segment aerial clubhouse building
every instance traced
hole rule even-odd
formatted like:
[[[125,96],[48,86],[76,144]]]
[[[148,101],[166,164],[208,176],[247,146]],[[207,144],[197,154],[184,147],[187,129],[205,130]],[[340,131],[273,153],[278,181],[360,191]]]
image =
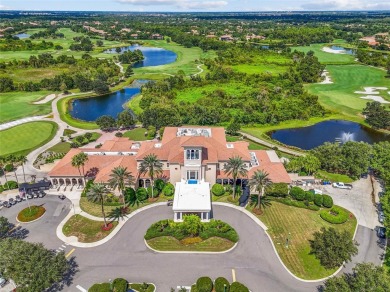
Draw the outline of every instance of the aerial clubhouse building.
[[[199,215],[203,221],[209,220],[211,208],[210,197],[210,188],[214,183],[227,184],[232,183],[231,176],[224,172],[224,167],[229,158],[239,156],[245,163],[248,173],[247,178],[240,178],[238,184],[245,183],[253,174],[257,170],[262,170],[268,173],[272,183],[291,183],[291,180],[277,154],[272,150],[248,150],[249,143],[245,141],[227,142],[224,128],[217,128],[193,126],[185,127],[166,127],[161,141],[133,141],[123,137],[105,141],[100,149],[92,148],[83,148],[71,149],[56,165],[49,173],[50,181],[55,187],[83,185],[86,179],[94,179],[95,182],[108,183],[112,170],[116,167],[126,167],[136,179],[135,187],[149,187],[151,182],[148,174],[140,173],[139,168],[141,162],[147,155],[154,154],[163,164],[163,170],[158,177],[175,184],[175,194],[173,208],[175,214],[174,218],[177,222],[182,220],[184,215],[190,213]],[[88,160],[84,166],[82,172],[76,167],[71,166],[72,157],[81,152],[88,154]]]

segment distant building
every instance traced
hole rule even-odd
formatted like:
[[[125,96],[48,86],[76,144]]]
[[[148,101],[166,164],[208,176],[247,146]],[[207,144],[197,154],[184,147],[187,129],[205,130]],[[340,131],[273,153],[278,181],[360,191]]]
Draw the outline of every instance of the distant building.
[[[220,42],[221,41],[225,41],[229,42],[234,40],[234,38],[230,35],[223,35],[219,37]]]
[[[151,39],[158,40],[163,40],[164,38],[164,36],[159,34],[152,34],[151,37]]]

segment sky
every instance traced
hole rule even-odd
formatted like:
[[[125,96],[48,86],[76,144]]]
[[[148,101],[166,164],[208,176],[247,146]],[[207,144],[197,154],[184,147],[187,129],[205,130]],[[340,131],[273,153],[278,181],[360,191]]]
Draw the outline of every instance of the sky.
[[[0,0],[0,10],[45,10],[86,11],[130,11],[138,12],[142,11],[151,12],[180,12],[203,11],[245,11],[289,11],[298,10],[302,11],[341,10],[390,10],[390,0],[275,0],[175,0]]]

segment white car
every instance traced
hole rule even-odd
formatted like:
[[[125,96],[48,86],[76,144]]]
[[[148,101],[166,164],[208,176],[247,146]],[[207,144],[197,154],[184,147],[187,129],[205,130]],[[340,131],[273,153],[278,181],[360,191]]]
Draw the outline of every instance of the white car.
[[[352,189],[352,185],[348,184],[345,184],[341,182],[335,182],[337,183],[333,183],[332,186],[335,188],[346,189],[350,190]]]

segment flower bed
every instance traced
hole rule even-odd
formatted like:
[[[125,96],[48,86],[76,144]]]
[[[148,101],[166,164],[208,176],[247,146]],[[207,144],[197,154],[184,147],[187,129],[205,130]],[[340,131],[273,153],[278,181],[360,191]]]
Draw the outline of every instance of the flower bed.
[[[46,209],[44,207],[40,206],[31,206],[31,208],[28,207],[19,212],[19,213],[17,217],[18,221],[23,222],[30,222],[36,220],[41,217],[45,213]]]
[[[350,216],[354,216],[351,214],[345,209],[341,207],[337,206],[333,206],[330,210],[322,210],[320,213],[320,217],[324,220],[330,223],[335,224],[341,224],[346,222]]]

